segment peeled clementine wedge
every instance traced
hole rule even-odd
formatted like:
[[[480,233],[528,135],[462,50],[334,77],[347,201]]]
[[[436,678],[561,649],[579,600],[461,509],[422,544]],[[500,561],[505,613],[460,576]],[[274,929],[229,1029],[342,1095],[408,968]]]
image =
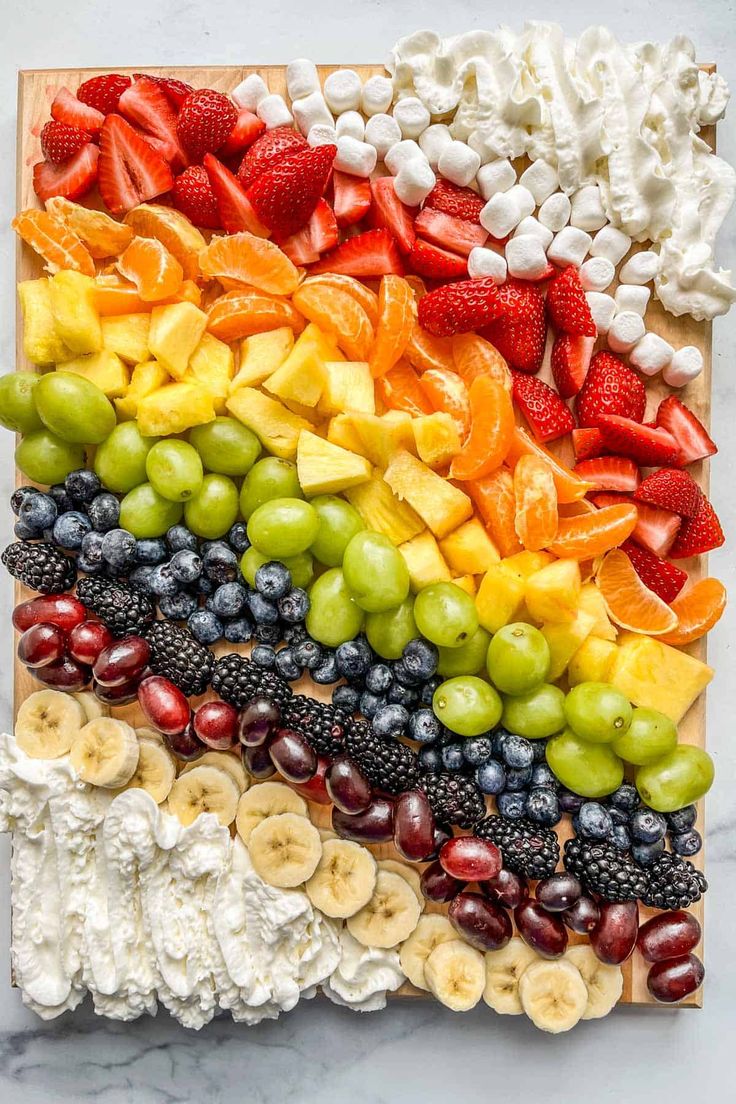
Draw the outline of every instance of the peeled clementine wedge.
[[[470,430],[472,418],[468,388],[456,372],[445,369],[430,369],[420,376],[420,385],[434,410],[445,412],[451,416],[458,430],[461,440],[465,440]]]
[[[426,284],[422,278],[413,274],[411,274],[404,277],[411,288],[417,303],[420,301],[427,292]]]
[[[319,284],[299,287],[292,297],[293,304],[299,312],[325,332],[333,335],[340,346],[351,360],[368,361],[374,337],[374,329],[367,314],[352,295],[338,288]]]
[[[29,209],[19,213],[11,223],[12,228],[46,263],[46,268],[53,273],[63,269],[72,269],[94,277],[95,271],[94,261],[87,248],[80,239],[61,219],[47,211],[36,209]]]
[[[378,300],[378,321],[375,330],[375,337],[370,356],[370,368],[374,378],[380,377],[396,364],[403,354],[412,332],[416,317],[416,306],[412,289],[402,277],[397,275],[384,275],[381,279]]]
[[[121,275],[135,284],[141,299],[147,302],[155,302],[173,296],[179,289],[183,280],[183,270],[181,264],[158,239],[139,237],[135,237],[119,258],[116,266]]]
[[[491,343],[474,333],[454,335],[450,340],[455,369],[469,387],[477,376],[488,375],[497,380],[511,393],[512,387],[512,377],[507,362]],[[436,338],[433,340],[449,340]]]
[[[470,430],[462,449],[453,459],[450,470],[450,477],[459,480],[479,479],[488,475],[499,467],[505,459],[509,449],[515,425],[514,409],[510,393],[496,380],[488,376],[479,376],[472,384],[468,393],[471,415]],[[422,382],[431,374],[426,372]]]
[[[617,625],[632,631],[657,636],[672,632],[678,625],[678,614],[643,583],[626,553],[620,549],[614,548],[606,554],[596,574],[596,583],[604,599],[609,616]]]
[[[86,247],[93,258],[100,259],[119,255],[129,245],[134,236],[133,228],[119,222],[103,212],[84,207],[61,196],[55,196],[46,201],[46,210],[62,220],[70,230],[77,235]]]
[[[378,297],[376,293],[354,277],[340,273],[326,273],[307,277],[302,283],[302,287],[308,287],[316,284],[334,288],[345,291],[353,297],[365,311],[371,323],[375,327],[378,321]]]
[[[557,496],[551,468],[542,458],[530,455],[520,457],[514,470],[513,479],[515,502],[515,531],[525,550],[534,551],[548,547],[555,538],[558,526]]]
[[[195,279],[199,274],[198,254],[205,247],[206,241],[200,230],[194,226],[186,216],[174,208],[159,204],[147,203],[135,207],[126,214],[124,222],[139,236],[159,240],[180,263],[186,278]]]
[[[584,497],[588,491],[592,489],[592,485],[581,479],[559,461],[553,453],[531,437],[523,427],[517,426],[514,431],[507,459],[508,466],[513,467],[522,455],[534,455],[545,460],[551,468],[559,502],[567,504]]]
[[[384,375],[375,380],[375,391],[387,409],[404,411],[414,416],[433,413],[433,408],[420,385],[418,376],[412,367],[406,360],[402,359]]]
[[[504,558],[523,550],[515,529],[515,519],[516,507],[512,473],[503,465],[487,476],[465,483],[464,488],[470,495],[478,512],[486,526],[493,541]]]
[[[269,296],[254,289],[252,291],[230,292],[216,300],[209,308],[207,331],[224,342],[230,342],[259,333],[288,326],[297,334],[304,330],[304,320],[297,310],[287,300]]]
[[[415,321],[405,352],[405,356],[409,361],[420,373],[433,369],[456,370],[453,359],[451,339],[436,337],[430,334]]]
[[[561,558],[571,558],[581,560],[590,559],[616,548],[628,538],[635,527],[638,519],[636,507],[630,504],[622,504],[603,508],[594,512],[571,517],[560,518],[556,539],[546,547],[551,553]]]
[[[297,268],[274,242],[244,231],[236,234],[214,237],[199,255],[199,264],[202,274],[220,279],[224,277],[250,285],[271,294],[290,295],[299,285],[299,274]]]
[[[727,590],[717,578],[703,578],[675,598],[669,606],[678,616],[678,628],[660,635],[660,639],[665,643],[678,646],[687,644],[699,639],[717,623],[724,612],[727,600]]]
[[[109,274],[96,276],[93,295],[96,310],[102,316],[122,315],[150,311],[154,304],[140,299],[136,286],[116,275]],[[199,306],[201,302],[201,288],[191,280],[184,280],[175,295],[168,299],[157,301],[156,305],[165,305],[172,302],[189,301]]]

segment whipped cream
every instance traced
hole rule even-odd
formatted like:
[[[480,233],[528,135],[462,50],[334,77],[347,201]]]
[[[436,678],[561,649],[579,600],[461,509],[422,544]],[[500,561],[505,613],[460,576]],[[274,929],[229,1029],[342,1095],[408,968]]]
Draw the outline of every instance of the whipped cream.
[[[608,220],[636,240],[662,243],[655,291],[665,307],[675,315],[688,313],[700,321],[725,313],[736,299],[730,272],[714,267],[714,239],[736,195],[736,171],[713,153],[697,134],[723,116],[730,93],[721,76],[702,72],[696,64],[693,43],[680,35],[667,44],[622,44],[604,27],[590,27],[576,40],[566,38],[557,24],[530,22],[519,35],[504,26],[495,32],[475,31],[444,39],[430,31],[419,31],[398,41],[387,64],[398,97],[419,96],[435,121],[449,122],[453,137],[467,142],[485,161],[525,156],[546,161],[558,171],[561,188],[569,195],[585,184],[598,183]]]
[[[0,830],[12,831],[12,964],[25,1003],[46,1020],[76,1007],[89,992],[97,1014],[124,1021],[155,1012],[160,1003],[186,1027],[201,1028],[220,1010],[228,1010],[234,1020],[254,1024],[293,1008],[301,997],[310,999],[321,984],[331,999],[362,1011],[385,1006],[386,991],[397,989],[404,979],[396,951],[362,947],[337,923],[315,910],[304,891],[275,889],[255,874],[246,847],[210,814],[202,814],[187,828],[159,808],[144,790],[132,789],[115,795],[80,782],[66,757],[49,761],[28,758],[11,735],[0,735]]]

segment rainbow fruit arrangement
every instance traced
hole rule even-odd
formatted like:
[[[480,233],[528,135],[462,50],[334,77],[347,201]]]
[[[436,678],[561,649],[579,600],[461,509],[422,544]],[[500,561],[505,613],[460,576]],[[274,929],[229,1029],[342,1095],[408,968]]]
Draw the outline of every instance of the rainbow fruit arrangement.
[[[110,789],[141,785],[185,824],[209,810],[241,835],[261,876],[278,886],[304,885],[328,916],[342,917],[359,942],[400,947],[407,978],[458,1011],[484,1000],[499,1012],[527,1012],[538,1026],[555,1031],[607,1012],[621,994],[621,965],[639,945],[654,998],[676,1003],[701,986],[700,925],[688,910],[707,885],[689,859],[701,849],[695,804],[712,784],[708,753],[679,740],[677,725],[714,675],[682,647],[702,637],[724,612],[725,590],[715,578],[690,583],[680,563],[724,542],[716,512],[687,469],[717,451],[704,426],[674,393],[649,411],[644,380],[619,356],[593,351],[597,331],[576,267],[548,268],[537,281],[466,279],[469,250],[490,241],[478,218],[483,204],[474,191],[440,179],[419,211],[399,202],[391,177],[363,179],[333,169],[334,145],[311,146],[289,125],[271,129],[221,93],[158,78],[105,76],[55,96],[33,185],[46,210],[23,210],[12,224],[51,274],[19,284],[25,355],[38,369],[0,378],[0,422],[20,434],[16,464],[29,482],[13,494],[17,539],[1,556],[8,571],[38,595],[15,608],[19,659],[45,688],[22,705],[15,737],[29,756],[69,756],[82,780]],[[409,865],[378,873],[363,846],[391,842]],[[331,808],[334,838],[319,840],[300,796]],[[137,701],[152,729],[140,737],[109,711]],[[578,463],[571,469],[546,445],[569,437]],[[75,695],[88,723],[67,722],[64,695]],[[95,185],[110,215],[75,202]],[[549,326],[553,386],[539,378]],[[639,903],[659,912],[639,927]],[[392,878],[414,887],[404,902]],[[568,948],[569,931],[590,942]]]

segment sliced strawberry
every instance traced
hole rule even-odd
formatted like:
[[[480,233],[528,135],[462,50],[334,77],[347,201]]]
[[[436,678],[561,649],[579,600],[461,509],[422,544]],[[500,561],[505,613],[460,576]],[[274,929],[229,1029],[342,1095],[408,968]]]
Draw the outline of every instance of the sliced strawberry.
[[[418,236],[452,252],[468,256],[473,248],[484,246],[489,234],[480,224],[472,223],[435,209],[424,207],[415,220],[415,231]]]
[[[499,289],[499,300],[504,308],[500,318],[487,326],[482,335],[490,341],[513,368],[526,373],[533,374],[540,370],[546,342],[546,329],[544,300],[537,287],[530,283],[517,280],[510,280]]]
[[[513,372],[513,395],[536,438],[543,442],[553,440],[565,435],[573,429],[575,423],[571,412],[554,390],[540,379],[521,373]]]
[[[62,164],[71,159],[84,146],[92,140],[89,133],[79,128],[52,119],[46,123],[40,135],[41,149],[45,159],[56,164]]]
[[[309,264],[318,260],[322,253],[338,244],[338,225],[333,210],[325,199],[320,199],[307,224],[299,231],[287,239],[278,241],[279,246],[295,264]]]
[[[101,113],[106,115],[117,111],[119,99],[122,94],[131,84],[131,78],[120,74],[110,73],[91,78],[81,84],[77,90],[77,99]]]
[[[581,461],[601,456],[605,453],[605,448],[600,430],[596,428],[577,428],[572,431],[572,442],[576,460]]]
[[[451,336],[458,333],[466,333],[487,325],[502,314],[505,308],[500,295],[500,289],[490,277],[444,285],[423,296],[418,305],[418,316],[420,325],[434,336]]]
[[[314,247],[310,227],[311,219],[307,224],[294,234],[278,243],[280,248],[295,265],[309,265],[319,260],[319,251]]]
[[[718,452],[717,448],[704,426],[692,411],[674,395],[670,395],[661,402],[657,411],[656,424],[667,430],[675,437],[681,452],[680,465],[683,466],[708,457]]]
[[[690,475],[682,470],[663,468],[648,476],[641,484],[634,497],[637,501],[641,501],[673,511],[683,517],[693,517],[697,513],[702,492]]]
[[[558,270],[553,264],[548,263],[543,270],[539,271],[538,275],[528,278],[531,283],[540,284],[552,279],[556,274]]]
[[[172,166],[175,170],[186,166],[188,158],[177,136],[177,116],[162,87],[147,77],[142,77],[124,91],[119,100],[119,111],[130,123],[140,128],[144,136],[151,144]]]
[[[268,231],[259,221],[242,187],[233,173],[211,154],[204,154],[204,167],[208,175],[216,201],[221,226],[229,233],[248,231],[260,237],[268,237]]]
[[[396,241],[386,229],[375,229],[352,237],[327,254],[309,270],[313,273],[335,272],[360,277],[376,277],[389,274],[403,274],[404,266]]]
[[[167,161],[118,114],[110,114],[105,119],[100,134],[99,189],[103,201],[113,214],[121,215],[139,204],[170,190],[173,184],[173,175]]]
[[[333,174],[333,207],[338,226],[343,227],[353,225],[358,222],[367,214],[372,202],[370,180],[361,178],[335,170]]]
[[[177,116],[177,132],[179,140],[192,161],[201,162],[205,154],[217,152],[228,139],[238,120],[238,109],[227,95],[212,89],[205,88],[194,90],[184,100]]]
[[[622,550],[627,554],[638,576],[644,584],[664,601],[669,604],[678,596],[688,578],[687,573],[675,565],[663,559],[629,539],[621,545]]]
[[[70,200],[75,200],[86,194],[94,185],[98,176],[98,161],[100,152],[97,146],[92,143],[86,143],[74,157],[59,166],[49,161],[38,162],[33,168],[33,185],[35,193],[43,202],[54,196],[62,196]]]
[[[407,254],[412,250],[416,237],[414,226],[416,209],[408,207],[399,200],[395,193],[393,178],[388,176],[371,180],[372,205],[369,215],[370,225],[375,228],[386,228],[394,237],[401,252]]]
[[[606,492],[590,494],[590,499],[598,508],[625,503],[631,503],[637,507],[637,523],[631,535],[632,539],[655,555],[666,556],[673,544],[681,524],[681,519],[670,511],[652,507],[645,503],[637,502],[629,495]]]
[[[178,111],[185,98],[194,90],[192,86],[187,83],[176,78],[165,77],[148,74],[136,73],[134,75],[136,80],[145,77],[161,86],[175,110]]]
[[[62,87],[51,104],[51,114],[53,119],[71,126],[77,127],[95,136],[100,132],[105,116],[98,110],[81,102],[67,89]]]
[[[722,545],[725,539],[719,519],[712,505],[705,495],[701,494],[698,511],[693,517],[683,519],[677,538],[670,552],[672,558],[679,559],[704,554]]]
[[[575,474],[594,485],[600,490],[607,490],[619,492],[634,492],[640,484],[640,475],[638,466],[634,461],[625,457],[611,455],[594,458],[578,462],[574,469]]]
[[[553,279],[547,290],[546,307],[551,324],[557,332],[565,334],[597,337],[597,330],[577,271],[573,266],[569,266]]]
[[[410,268],[418,275],[438,280],[447,280],[467,277],[467,262],[466,258],[440,248],[421,239],[417,239],[407,259]]]
[[[217,204],[207,171],[203,166],[195,165],[187,168],[175,179],[173,189],[173,199],[175,207],[188,217],[197,226],[212,229],[221,228],[220,219]]]
[[[308,220],[325,190],[330,177],[337,149],[335,145],[324,145],[301,151],[279,160],[274,166],[260,175],[247,191],[247,195],[259,221],[275,235],[287,237],[299,230]]]
[[[219,151],[219,157],[226,158],[238,154],[252,145],[265,130],[265,125],[257,115],[247,109],[241,108],[235,124],[226,141]]]
[[[597,427],[599,418],[604,415],[618,415],[641,423],[644,416],[646,405],[646,387],[634,371],[618,358],[607,352],[599,352],[592,359],[589,370],[575,403],[579,425],[584,428]]]
[[[642,466],[667,466],[677,463],[680,454],[678,445],[673,436],[663,429],[651,429],[627,418],[607,414],[599,416],[598,423],[607,450],[629,457]]]
[[[309,148],[307,141],[301,134],[290,127],[279,127],[265,132],[259,137],[247,151],[237,171],[237,177],[242,186],[247,189],[261,174],[271,168],[280,160],[295,153]]]
[[[595,337],[562,335],[555,338],[551,358],[551,368],[555,384],[561,397],[565,399],[571,398],[579,392],[587,375],[595,342]]]
[[[485,202],[479,194],[468,187],[461,187],[443,178],[439,178],[435,186],[424,202],[424,207],[434,209],[463,220],[474,222],[478,221]]]

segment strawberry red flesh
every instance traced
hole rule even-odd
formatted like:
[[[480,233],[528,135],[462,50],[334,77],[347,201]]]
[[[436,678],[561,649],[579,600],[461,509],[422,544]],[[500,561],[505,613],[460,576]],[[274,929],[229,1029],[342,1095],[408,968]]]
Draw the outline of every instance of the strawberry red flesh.
[[[71,126],[75,126],[93,135],[97,135],[100,131],[105,117],[100,111],[81,102],[67,89],[62,87],[55,96],[51,106],[51,115],[53,119]]]
[[[76,200],[85,195],[94,185],[98,177],[98,168],[100,152],[97,146],[92,143],[86,143],[74,157],[60,165],[56,165],[49,161],[38,162],[33,169],[33,186],[36,194],[42,202],[54,196],[62,196],[70,200]]]
[[[260,222],[276,236],[287,237],[299,230],[308,220],[325,190],[330,177],[337,148],[333,145],[325,145],[304,150],[278,160],[274,166],[260,175],[247,191],[247,196]]]
[[[675,565],[636,544],[633,540],[629,539],[621,545],[622,550],[627,554],[638,576],[644,584],[664,601],[669,604],[678,596],[688,578],[687,573]]]
[[[639,422],[643,419],[646,407],[646,387],[634,371],[618,358],[607,352],[599,352],[592,358],[588,372],[575,403],[579,425],[586,428],[597,427],[601,416],[616,415]]]
[[[210,153],[204,156],[204,167],[208,175],[217,206],[220,224],[229,233],[248,231],[262,237],[268,237],[268,230],[259,221],[242,187],[233,173]]]
[[[181,168],[187,164],[187,156],[179,140],[177,133],[177,117],[161,85],[143,76],[122,93],[119,100],[119,111],[130,123],[140,128],[144,136],[163,157],[176,169]]]
[[[670,511],[650,506],[645,503],[637,502],[629,495],[606,492],[598,492],[590,495],[590,498],[598,508],[625,503],[635,504],[637,511],[637,523],[631,535],[632,540],[656,556],[667,556],[678,533],[681,523],[679,516]]]
[[[639,469],[634,461],[625,457],[615,456],[605,456],[581,461],[575,465],[574,472],[587,482],[594,484],[597,489],[627,493],[635,491],[639,485],[640,479]]]
[[[301,134],[290,127],[279,127],[266,132],[259,137],[247,151],[237,171],[237,178],[245,190],[263,173],[274,166],[278,161],[299,151],[309,149],[307,141]]]
[[[155,76],[148,74],[137,73],[133,75],[137,80],[144,76],[155,83],[159,84],[167,96],[171,104],[177,112],[184,100],[190,93],[194,91],[193,87],[185,82],[175,78]]]
[[[479,224],[472,223],[440,211],[425,207],[415,219],[415,231],[418,236],[442,248],[467,257],[474,248],[483,246],[489,235]]]
[[[407,207],[396,196],[392,177],[388,176],[371,180],[372,205],[369,214],[368,221],[373,228],[385,228],[393,235],[401,252],[407,254],[412,250],[416,237],[414,226],[416,208]]]
[[[723,545],[725,539],[719,519],[712,505],[703,493],[701,497],[697,513],[693,517],[683,519],[679,532],[670,552],[671,558],[678,559],[704,554]]]
[[[217,230],[221,225],[216,199],[206,169],[202,166],[196,165],[187,167],[175,180],[173,190],[174,205],[197,226]]]
[[[607,450],[630,458],[642,466],[668,466],[677,463],[680,454],[678,445],[673,436],[663,429],[652,429],[630,419],[614,415],[603,415],[597,420]]]
[[[131,78],[120,74],[110,73],[91,78],[81,84],[77,91],[77,99],[88,106],[93,108],[104,115],[117,111],[120,96],[131,84]]]
[[[467,259],[423,240],[417,239],[407,259],[410,268],[418,275],[437,280],[449,280],[467,277]]]
[[[404,266],[396,241],[386,229],[375,229],[348,239],[325,256],[309,270],[313,273],[335,272],[360,277],[376,277],[389,274],[403,274]]]
[[[440,178],[425,200],[424,209],[431,208],[470,222],[478,222],[482,209],[486,203],[479,194],[468,187],[461,187],[448,180]]]
[[[605,453],[605,448],[600,430],[596,428],[577,428],[572,431],[572,442],[576,460],[581,461],[601,456]]]
[[[353,225],[361,220],[368,212],[372,203],[370,180],[360,178],[335,170],[333,174],[333,209],[338,226],[343,227]]]
[[[679,444],[681,456],[679,465],[684,466],[715,454],[718,450],[704,426],[692,411],[674,395],[670,395],[660,403],[656,418],[656,424],[670,432]]]
[[[336,219],[332,209],[325,199],[320,199],[308,222],[300,231],[286,239],[277,241],[279,246],[295,264],[309,264],[318,260],[321,253],[337,245],[339,233]]]
[[[225,158],[238,154],[252,145],[255,141],[265,130],[265,124],[252,112],[245,109],[240,109],[236,122],[226,141],[219,151],[220,157]]]
[[[577,270],[571,265],[552,280],[547,290],[546,307],[551,324],[558,333],[581,336],[597,337],[597,330]]]
[[[574,427],[574,419],[569,409],[552,388],[539,378],[513,371],[513,391],[514,399],[524,415],[535,437],[544,442],[556,439],[569,433]]]
[[[571,398],[579,392],[585,381],[589,368],[596,338],[589,336],[578,336],[562,335],[555,338],[551,358],[551,368],[555,384],[560,395],[564,399]]]
[[[111,114],[106,117],[100,134],[99,189],[103,201],[113,214],[121,215],[139,204],[170,190],[173,184],[173,175],[167,161],[119,115]]]
[[[450,336],[475,330],[487,325],[502,314],[505,308],[500,295],[500,290],[490,277],[473,280],[468,280],[440,287],[426,294],[419,302],[418,313],[420,325],[434,336]]]
[[[702,491],[689,474],[679,469],[662,468],[648,476],[637,490],[634,496],[636,500],[673,511],[683,517],[694,517],[698,510]]]
[[[510,280],[498,289],[498,298],[503,309],[500,317],[489,324],[481,335],[491,342],[512,367],[519,371],[530,374],[538,372],[542,364],[546,340],[546,328],[544,300],[537,287],[528,282]]]

